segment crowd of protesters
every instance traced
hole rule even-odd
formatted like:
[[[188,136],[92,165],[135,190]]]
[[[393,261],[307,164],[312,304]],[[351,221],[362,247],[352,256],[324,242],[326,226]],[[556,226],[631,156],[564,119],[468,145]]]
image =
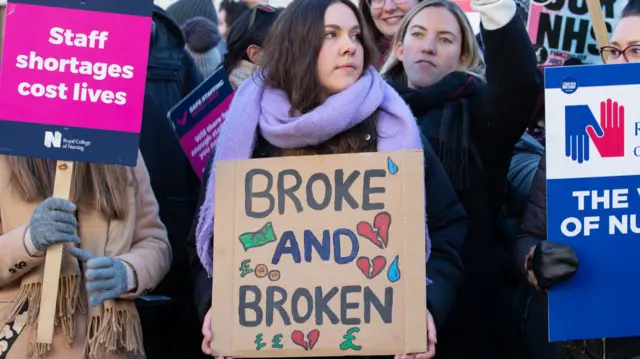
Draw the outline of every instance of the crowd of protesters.
[[[557,282],[569,280],[578,269],[578,256],[569,246],[552,242],[546,235],[544,79],[526,28],[522,4],[513,0],[471,0],[471,6],[481,17],[481,32],[476,34],[460,6],[449,0],[294,0],[285,8],[268,6],[268,1],[223,0],[217,10],[211,0],[179,0],[166,9],[154,6],[138,164],[133,168],[94,164],[76,164],[70,201],[52,197],[55,160],[0,156],[0,359],[45,358],[204,358],[212,355],[212,276],[230,275],[213,271],[213,232],[216,161],[258,158],[405,150],[424,151],[426,207],[425,233],[432,247],[424,268],[430,280],[426,302],[428,350],[424,353],[397,353],[396,359],[586,359],[591,358],[640,359],[640,338],[548,342],[546,291]],[[167,111],[221,67],[236,92],[202,181],[195,174],[167,117]],[[63,257],[54,340],[50,346],[37,343],[35,337],[46,250],[50,245],[68,244]],[[601,49],[603,64],[640,61],[640,0],[630,0],[612,34],[611,47]],[[0,2],[0,18],[4,18],[5,3]],[[571,59],[565,65],[581,65]]]

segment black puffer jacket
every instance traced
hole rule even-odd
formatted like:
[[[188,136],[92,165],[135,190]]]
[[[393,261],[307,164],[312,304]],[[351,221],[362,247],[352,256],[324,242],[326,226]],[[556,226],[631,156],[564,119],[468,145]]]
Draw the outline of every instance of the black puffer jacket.
[[[548,328],[547,315],[545,308],[546,303],[542,303],[540,306],[530,311],[527,320],[545,320],[534,327],[537,332],[530,333],[532,337],[541,338],[535,341],[528,340],[540,354],[532,359],[553,359],[559,356],[552,356],[548,353],[557,353],[561,352],[560,356],[564,359],[640,359],[640,337],[632,338],[587,340],[573,341],[557,344],[560,348],[554,348],[554,343],[550,344],[546,341]],[[518,267],[525,278],[524,265],[527,255],[532,247],[541,241],[547,240],[546,174],[546,158],[542,157],[530,191],[529,201],[522,220],[522,225],[516,247],[516,254]],[[546,302],[547,297],[535,292],[532,297],[542,297],[541,301]],[[542,352],[543,347],[547,348]]]
[[[428,276],[433,282],[428,288],[427,305],[438,327],[445,322],[454,301],[458,287],[463,278],[463,270],[460,252],[466,235],[468,226],[466,214],[433,151],[423,138],[426,170],[425,175],[427,199],[427,210],[428,226],[431,242],[431,257],[426,266]],[[195,230],[198,222],[197,217],[193,223],[191,234],[187,243],[190,260],[191,275],[195,278],[195,287],[194,302],[201,321],[211,306],[212,290],[212,281],[208,276],[199,259],[196,249]],[[271,151],[264,146],[271,146],[261,139],[252,158],[265,158]],[[213,157],[213,154],[206,169],[204,178],[208,178]],[[200,205],[204,200],[206,187],[202,186],[200,196]]]

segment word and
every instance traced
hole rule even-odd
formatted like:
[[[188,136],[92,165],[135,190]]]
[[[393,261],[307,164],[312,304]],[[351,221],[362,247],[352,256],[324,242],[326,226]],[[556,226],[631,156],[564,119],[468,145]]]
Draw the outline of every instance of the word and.
[[[359,254],[360,243],[354,232],[346,228],[339,228],[332,231],[328,230],[322,230],[322,243],[311,230],[304,230],[303,235],[304,259],[307,263],[311,263],[314,250],[322,261],[331,261],[331,247],[333,243],[333,259],[336,264],[346,264],[355,260]],[[382,249],[387,247],[389,240],[389,231],[391,223],[391,215],[387,212],[380,212],[375,217],[373,225],[365,221],[359,222],[357,226],[358,234],[368,240],[376,246]],[[294,231],[285,231],[281,236],[273,255],[272,262],[275,265],[279,263],[283,254],[290,254],[294,263],[302,263],[301,252],[299,244]],[[342,252],[344,248],[341,244],[342,239],[346,237],[350,242],[351,251],[345,257]],[[368,257],[365,264],[358,263],[358,267],[365,273],[371,274]],[[386,265],[386,259],[382,257],[374,267],[382,271]],[[269,236],[269,240],[263,242],[268,243],[274,240],[275,234]]]
[[[285,214],[287,198],[292,202],[298,214],[304,210],[298,191],[304,192],[304,200],[307,208],[317,211],[322,211],[330,207],[333,199],[332,209],[338,212],[342,211],[345,204],[353,209],[360,209],[364,211],[381,210],[385,208],[385,204],[381,202],[372,202],[371,197],[376,194],[384,194],[386,190],[384,187],[373,187],[372,180],[386,177],[386,171],[382,169],[373,169],[362,172],[355,170],[348,174],[342,169],[335,170],[331,179],[327,173],[320,172],[312,174],[305,181],[296,169],[286,169],[274,174],[264,169],[251,169],[245,174],[244,201],[245,212],[247,217],[260,219],[270,216],[275,210],[277,203],[277,211],[279,215]],[[358,188],[362,194],[360,205],[352,194],[351,189],[358,180]],[[257,181],[266,182],[266,188],[259,190],[255,189]],[[262,202],[264,210],[257,210],[255,203],[259,198]],[[324,193],[321,199],[315,197],[318,192]],[[313,191],[318,185],[323,191]]]
[[[312,262],[314,250],[322,261],[331,261],[331,244],[333,244],[333,259],[336,264],[347,264],[355,260],[358,254],[360,246],[358,239],[352,230],[345,228],[340,228],[333,231],[327,230],[322,230],[322,241],[321,243],[311,230],[304,230],[303,237],[304,260],[308,263]],[[285,231],[282,235],[274,252],[271,264],[276,265],[280,262],[282,255],[286,254],[290,255],[294,263],[301,263],[302,261],[300,246],[294,232],[292,231]],[[346,237],[351,243],[351,250],[347,255],[343,255],[341,241]]]
[[[590,211],[604,210],[629,209],[629,189],[625,188],[616,189],[572,191],[572,196],[577,199],[577,207],[579,211],[591,210]],[[580,218],[574,217],[570,217],[566,218],[561,222],[560,227],[562,234],[567,237],[574,237],[580,235],[589,236],[599,229],[602,217],[597,215],[593,215]],[[636,214],[616,214],[608,216],[608,235],[621,234],[628,234],[630,231],[636,234],[640,233],[640,223],[638,222]],[[635,190],[640,197],[640,187]]]
[[[30,51],[29,54],[19,54],[16,58],[16,68],[52,72],[68,73],[87,76],[99,81],[109,78],[117,78],[130,79],[134,77],[133,66],[129,65],[109,64],[101,62],[95,62],[80,60],[75,57],[65,58],[49,57],[45,58],[39,55],[34,51]],[[126,104],[127,92],[92,88],[86,82],[76,83],[69,85],[65,82],[55,83],[32,83],[24,81],[19,84],[17,89],[21,96],[43,97],[51,99],[67,100],[71,97],[74,101],[121,105]],[[109,32],[95,30],[87,34],[75,33],[70,29],[66,29],[59,27],[50,28],[48,43],[55,45],[95,49],[104,49],[108,38]],[[67,93],[71,89],[72,94]]]
[[[349,350],[360,351],[362,348],[362,346],[354,344],[353,342],[356,338],[354,334],[355,333],[357,333],[361,330],[357,327],[353,327],[355,328],[350,328],[347,332],[343,337],[344,341],[340,344],[340,350],[344,351]]]
[[[392,322],[392,315],[394,291],[392,287],[384,287],[384,301],[377,296],[369,286],[352,285],[339,287],[333,287],[326,292],[321,286],[315,286],[313,295],[308,288],[297,288],[290,297],[286,289],[278,286],[267,286],[264,290],[254,285],[244,285],[239,287],[239,302],[238,306],[239,324],[244,327],[257,327],[263,325],[269,327],[273,325],[276,311],[285,326],[289,326],[293,323],[304,324],[313,319],[316,325],[320,326],[324,324],[326,319],[330,324],[357,325],[372,322],[372,308],[386,325]],[[349,316],[349,310],[357,310],[362,303],[363,309],[363,319],[356,316]],[[339,293],[339,317],[331,308],[331,304]],[[349,299],[350,294],[360,294],[360,301],[354,301]]]

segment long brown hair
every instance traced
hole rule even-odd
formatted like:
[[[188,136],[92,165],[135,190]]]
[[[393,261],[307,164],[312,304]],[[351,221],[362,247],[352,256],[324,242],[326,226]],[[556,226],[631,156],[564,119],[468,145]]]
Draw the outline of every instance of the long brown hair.
[[[130,168],[117,166],[82,163],[74,163],[74,171],[71,189],[70,201],[79,206],[91,207],[98,210],[109,219],[124,219],[130,209],[126,193],[128,185],[136,185],[135,176]],[[52,196],[56,166],[56,160],[8,156],[12,172],[11,177],[12,189],[24,200],[28,202],[41,201]]]
[[[325,100],[324,93],[318,73],[318,57],[324,43],[324,16],[329,6],[338,3],[345,4],[353,11],[361,27],[361,40],[363,48],[363,67],[365,71],[374,63],[376,54],[374,43],[360,11],[350,0],[294,0],[285,9],[273,26],[265,43],[265,51],[259,62],[259,72],[265,87],[280,89],[286,93],[292,106],[288,114],[292,117],[312,111]],[[300,154],[345,153],[375,151],[375,142],[376,115],[375,113],[360,124],[320,145],[296,151],[284,151],[288,155],[296,152]]]

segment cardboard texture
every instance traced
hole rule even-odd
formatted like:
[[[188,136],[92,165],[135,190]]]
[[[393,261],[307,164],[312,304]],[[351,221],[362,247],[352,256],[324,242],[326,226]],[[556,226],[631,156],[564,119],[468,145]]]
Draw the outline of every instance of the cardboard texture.
[[[220,161],[216,163],[214,266],[212,308],[213,351],[217,355],[240,357],[274,357],[384,355],[425,352],[427,348],[426,319],[425,222],[423,155],[421,151],[290,157],[240,161]]]

